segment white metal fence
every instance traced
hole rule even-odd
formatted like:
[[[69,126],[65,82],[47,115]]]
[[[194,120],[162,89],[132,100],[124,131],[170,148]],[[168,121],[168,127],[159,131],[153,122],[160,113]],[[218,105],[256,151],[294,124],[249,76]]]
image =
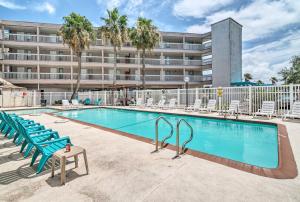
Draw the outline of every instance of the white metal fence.
[[[300,85],[284,85],[282,86],[266,86],[244,87],[226,87],[222,88],[223,93],[222,97],[218,97],[217,92],[219,88],[194,88],[188,90],[188,105],[192,105],[196,98],[201,99],[204,106],[206,105],[209,99],[213,99],[217,100],[217,105],[219,109],[228,107],[232,99],[233,100],[240,100],[240,113],[250,114],[260,109],[263,101],[274,101],[276,104],[276,113],[280,115],[288,111],[294,102],[300,100]],[[167,90],[136,90],[124,92],[125,91],[116,91],[112,94],[112,91],[101,91],[79,92],[78,95],[78,99],[83,100],[89,98],[94,104],[95,100],[102,99],[104,105],[112,105],[113,101],[112,96],[114,93],[114,103],[121,103],[126,97],[128,100],[132,99],[143,98],[145,103],[148,98],[152,97],[156,104],[163,96],[167,101],[172,98],[176,98],[178,108],[186,106],[186,89],[169,89]],[[44,92],[44,99],[46,99],[48,105],[54,105],[59,100],[71,98],[71,92]],[[27,100],[28,106],[35,106],[40,104],[41,97],[41,93],[36,91],[30,91],[27,96]]]

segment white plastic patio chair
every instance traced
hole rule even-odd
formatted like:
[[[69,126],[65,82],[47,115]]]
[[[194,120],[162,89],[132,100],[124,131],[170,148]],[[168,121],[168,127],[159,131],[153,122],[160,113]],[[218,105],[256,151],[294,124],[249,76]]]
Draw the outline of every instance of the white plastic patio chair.
[[[185,107],[185,111],[196,111],[200,109],[198,108],[200,108],[202,104],[202,100],[200,99],[196,99],[194,103],[194,105],[190,106],[189,105],[186,109]]]
[[[253,117],[256,117],[258,115],[263,116],[267,116],[268,118],[272,118],[273,114],[274,116],[275,110],[275,102],[273,101],[263,101],[262,106],[262,108],[258,110],[258,111],[253,114]]]
[[[207,106],[203,108],[199,108],[199,111],[202,111],[211,112],[216,110],[216,100],[214,99],[210,99],[208,102]]]
[[[82,103],[81,105],[77,99],[73,99],[72,101],[71,99],[71,102],[74,107],[78,107],[83,106]]]
[[[68,108],[72,107],[69,102],[68,100],[62,100],[62,107],[64,108]]]
[[[145,106],[146,107],[152,107],[153,105],[153,98],[149,98],[148,97],[147,102]]]
[[[153,107],[151,108],[163,108],[165,104],[165,99],[163,99],[159,100],[160,101],[156,104],[151,106]]]
[[[283,115],[283,120],[287,119],[288,118],[292,118],[292,119],[296,118],[300,118],[300,101],[295,101],[297,102],[294,102],[290,111],[287,111],[289,112]]]
[[[174,98],[170,99],[170,100],[168,105],[165,105],[161,108],[164,109],[175,109],[176,101],[176,100],[177,99]]]
[[[139,98],[135,101],[137,102],[133,104],[131,104],[128,106],[135,107],[141,107],[143,104],[143,98]]]
[[[230,114],[230,115],[234,115],[234,113],[238,113],[239,109],[240,101],[238,100],[232,100],[229,106],[228,110],[223,111],[223,113]]]

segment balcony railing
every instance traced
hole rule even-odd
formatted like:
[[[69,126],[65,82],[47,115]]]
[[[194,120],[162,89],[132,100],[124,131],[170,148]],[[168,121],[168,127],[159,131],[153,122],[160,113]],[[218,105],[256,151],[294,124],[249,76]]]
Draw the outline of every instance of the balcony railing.
[[[39,38],[37,35],[33,34],[19,34],[11,33],[4,36],[4,40],[14,41],[29,42],[51,43],[57,44],[61,44],[62,42],[62,38],[61,36],[51,35],[39,35]],[[200,44],[180,43],[162,42],[156,46],[156,48],[163,49],[167,49],[186,50],[204,50],[210,48],[211,48],[211,43]],[[104,42],[100,39],[96,39],[96,41],[92,42],[91,46],[101,46],[105,45],[108,46],[112,46],[108,43],[104,44]],[[131,43],[128,42],[123,45],[125,47],[133,47]]]
[[[164,59],[146,58],[144,63],[148,66],[195,66],[208,65],[212,63],[212,59],[211,58],[200,60],[195,60],[173,59]],[[4,53],[3,55],[3,59],[6,60],[29,60],[36,61],[38,58],[38,54],[32,53]],[[59,55],[43,54],[39,54],[39,57],[40,61],[48,61],[67,62],[71,62],[72,60],[72,56],[70,55]],[[142,59],[136,58],[118,57],[117,59],[117,63],[120,64],[137,64],[142,63]],[[102,58],[101,56],[82,56],[82,62],[85,63],[102,63]],[[105,57],[104,56],[103,61],[105,63],[113,64],[114,62],[114,58],[112,57]],[[77,56],[73,56],[73,62],[77,62],[78,60]]]
[[[71,73],[40,73],[39,76],[37,72],[1,72],[1,77],[8,80],[12,79],[23,80],[37,80],[38,78],[41,80],[71,80],[72,78]],[[185,75],[145,75],[145,81],[149,81],[176,82],[183,83]],[[86,81],[84,80],[105,81],[113,81],[114,78],[112,74],[81,74],[81,80]],[[142,81],[142,76],[133,74],[117,74],[115,79],[118,81]],[[190,75],[190,82],[194,82],[211,81],[213,77],[210,75],[202,76],[194,75]],[[73,74],[73,80],[77,80],[77,74]]]

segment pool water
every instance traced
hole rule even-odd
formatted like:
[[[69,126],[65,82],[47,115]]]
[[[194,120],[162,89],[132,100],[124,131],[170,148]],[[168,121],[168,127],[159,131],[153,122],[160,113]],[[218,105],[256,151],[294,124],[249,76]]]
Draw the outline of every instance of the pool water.
[[[131,110],[126,110],[102,108],[92,109],[80,110],[57,112],[58,115],[88,123],[97,125],[124,132],[151,139],[155,139],[155,122],[157,117],[162,116],[166,117],[172,124],[174,128],[174,135],[166,142],[175,145],[176,141],[176,124],[179,119],[184,118],[192,127],[194,131],[194,137],[192,141],[187,144],[187,148],[209,154],[260,167],[269,168],[277,168],[278,164],[278,150],[277,129],[276,125],[228,120],[188,116],[164,114],[160,113],[135,111]],[[159,124],[159,140],[168,135],[170,131],[170,127],[162,121]],[[180,145],[189,138],[189,129],[183,123],[180,128]]]
[[[44,113],[50,113],[57,112],[58,110],[47,108],[37,108],[33,109],[25,109],[17,110],[5,111],[10,114],[10,113],[14,113],[20,115],[36,115]]]

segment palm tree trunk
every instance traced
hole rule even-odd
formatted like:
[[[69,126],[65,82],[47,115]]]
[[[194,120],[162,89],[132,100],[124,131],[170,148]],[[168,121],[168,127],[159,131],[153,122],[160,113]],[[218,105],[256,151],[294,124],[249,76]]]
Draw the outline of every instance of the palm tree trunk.
[[[113,77],[113,81],[112,96],[112,102],[113,106],[115,104],[114,101],[114,94],[116,82],[116,77],[117,61],[117,49],[115,45],[114,50],[114,64]]]
[[[143,50],[142,53],[142,73],[141,71],[142,75],[142,89],[145,89],[145,50]]]
[[[78,92],[80,86],[81,72],[81,57],[82,53],[80,52],[78,55],[78,68],[77,77],[77,81],[76,86],[71,97],[71,100],[74,99]]]

